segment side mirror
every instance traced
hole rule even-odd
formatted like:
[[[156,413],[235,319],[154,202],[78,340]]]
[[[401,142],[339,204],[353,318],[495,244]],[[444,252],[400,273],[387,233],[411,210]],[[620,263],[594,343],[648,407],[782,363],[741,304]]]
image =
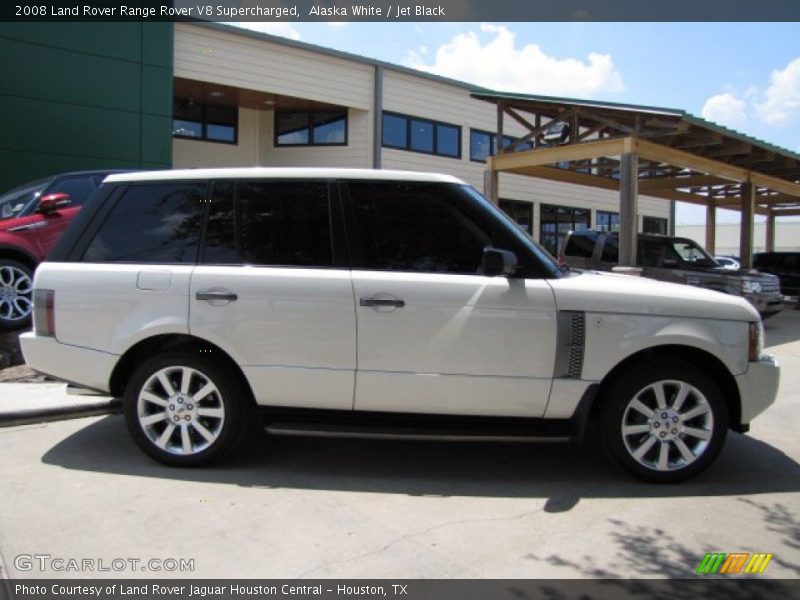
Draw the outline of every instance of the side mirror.
[[[483,253],[483,274],[490,277],[497,276],[511,276],[516,273],[518,265],[518,260],[515,254],[510,251],[498,249],[491,247],[485,247]]]
[[[56,211],[58,208],[69,205],[71,202],[69,194],[60,192],[58,193],[53,193],[42,196],[39,200],[37,211],[42,214],[50,214]]]

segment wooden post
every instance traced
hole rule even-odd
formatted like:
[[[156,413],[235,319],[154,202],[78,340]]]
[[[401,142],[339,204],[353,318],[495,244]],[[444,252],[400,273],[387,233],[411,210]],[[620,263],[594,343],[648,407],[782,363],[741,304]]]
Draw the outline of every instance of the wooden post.
[[[499,176],[498,172],[492,169],[486,169],[484,172],[484,179],[483,183],[484,191],[484,196],[491,201],[494,205],[499,205]]]
[[[620,266],[636,266],[636,247],[638,228],[638,156],[632,152],[626,152],[621,155],[620,190],[620,218],[619,251],[618,262]]]
[[[766,229],[765,252],[775,252],[775,235],[776,217],[773,211],[767,216],[766,225]]]
[[[503,153],[503,133],[504,111],[505,105],[503,101],[499,100],[497,104],[497,120],[496,143],[496,154],[499,155]]]
[[[749,180],[746,182],[742,182],[740,188],[741,192],[741,214],[740,237],[740,264],[743,269],[748,269],[752,268],[753,237],[755,205],[755,187]]]
[[[716,212],[716,207],[713,198],[709,197],[709,203],[706,207],[705,236],[705,248],[711,255],[715,255]]]

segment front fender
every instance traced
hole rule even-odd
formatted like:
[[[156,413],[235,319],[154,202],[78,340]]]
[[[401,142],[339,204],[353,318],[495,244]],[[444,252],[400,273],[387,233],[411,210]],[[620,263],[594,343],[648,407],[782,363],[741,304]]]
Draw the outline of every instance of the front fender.
[[[716,320],[676,317],[598,313],[586,313],[586,348],[582,380],[600,381],[617,365],[629,357],[643,350],[664,346],[686,346],[704,351],[718,358],[733,375],[745,373],[748,362],[748,323],[744,321]]]

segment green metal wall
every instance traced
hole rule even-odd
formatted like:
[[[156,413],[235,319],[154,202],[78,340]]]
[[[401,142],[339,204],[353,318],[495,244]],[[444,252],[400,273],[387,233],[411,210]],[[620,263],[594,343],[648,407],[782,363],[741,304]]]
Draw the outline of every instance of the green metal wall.
[[[171,132],[173,59],[173,29],[170,23],[110,23],[0,23],[0,193],[17,184],[49,174],[73,170],[111,168],[167,168],[171,166],[172,139]]]

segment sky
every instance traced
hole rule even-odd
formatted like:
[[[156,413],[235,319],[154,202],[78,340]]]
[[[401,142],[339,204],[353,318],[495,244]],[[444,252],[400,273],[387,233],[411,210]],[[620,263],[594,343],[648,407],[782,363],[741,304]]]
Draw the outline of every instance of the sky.
[[[611,101],[681,109],[800,154],[800,23],[427,23],[300,23],[234,23],[250,28],[434,73],[498,90]],[[676,223],[703,223],[706,209],[679,203]],[[738,213],[721,210],[717,222],[738,222]]]

